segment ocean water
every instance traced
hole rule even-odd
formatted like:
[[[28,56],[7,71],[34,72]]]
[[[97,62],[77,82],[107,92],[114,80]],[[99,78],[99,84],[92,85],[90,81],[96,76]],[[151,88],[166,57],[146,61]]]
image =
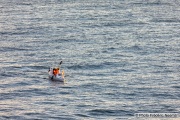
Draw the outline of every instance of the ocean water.
[[[65,119],[69,120],[102,119],[106,119],[110,120],[115,119],[141,119],[134,117],[136,113],[180,113],[180,12],[180,0],[79,0],[14,0],[0,0],[0,119],[4,120],[9,119],[17,120],[34,119],[42,120],[47,119]],[[52,66],[57,66],[61,59],[64,63],[60,66],[65,72],[66,83],[49,80],[47,70]],[[160,120],[165,118],[156,118]]]

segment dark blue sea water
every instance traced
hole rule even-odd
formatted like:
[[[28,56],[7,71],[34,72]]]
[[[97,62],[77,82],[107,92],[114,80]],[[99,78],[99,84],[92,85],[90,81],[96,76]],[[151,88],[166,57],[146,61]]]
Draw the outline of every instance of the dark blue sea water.
[[[66,119],[71,120],[98,119],[141,119],[134,117],[135,113],[180,113],[180,12],[180,0],[0,0],[0,119],[30,120],[35,119],[41,120],[48,119]],[[62,59],[63,63],[61,67],[65,72],[66,83],[51,81],[48,78],[48,72],[49,67],[58,65]]]

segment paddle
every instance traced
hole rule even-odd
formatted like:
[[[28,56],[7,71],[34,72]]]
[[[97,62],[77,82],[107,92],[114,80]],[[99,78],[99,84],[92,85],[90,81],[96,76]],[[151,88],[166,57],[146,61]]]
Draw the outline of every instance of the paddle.
[[[59,69],[62,63],[62,61],[60,61],[59,65]]]
[[[59,64],[60,66],[62,64],[62,60]]]
[[[62,63],[62,61],[60,61],[59,66],[59,70],[60,72],[60,67]]]

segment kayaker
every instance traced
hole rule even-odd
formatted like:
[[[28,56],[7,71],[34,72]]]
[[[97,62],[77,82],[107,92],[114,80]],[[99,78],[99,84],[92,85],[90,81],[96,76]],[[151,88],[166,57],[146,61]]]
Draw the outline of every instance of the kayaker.
[[[53,73],[55,76],[59,74],[60,72],[59,73],[59,68],[54,68],[53,71]]]

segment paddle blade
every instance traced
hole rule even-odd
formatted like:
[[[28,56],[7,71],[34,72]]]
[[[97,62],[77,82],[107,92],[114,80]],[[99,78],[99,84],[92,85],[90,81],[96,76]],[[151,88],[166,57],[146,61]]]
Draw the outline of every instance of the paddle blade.
[[[59,64],[61,65],[62,64],[62,60]]]

